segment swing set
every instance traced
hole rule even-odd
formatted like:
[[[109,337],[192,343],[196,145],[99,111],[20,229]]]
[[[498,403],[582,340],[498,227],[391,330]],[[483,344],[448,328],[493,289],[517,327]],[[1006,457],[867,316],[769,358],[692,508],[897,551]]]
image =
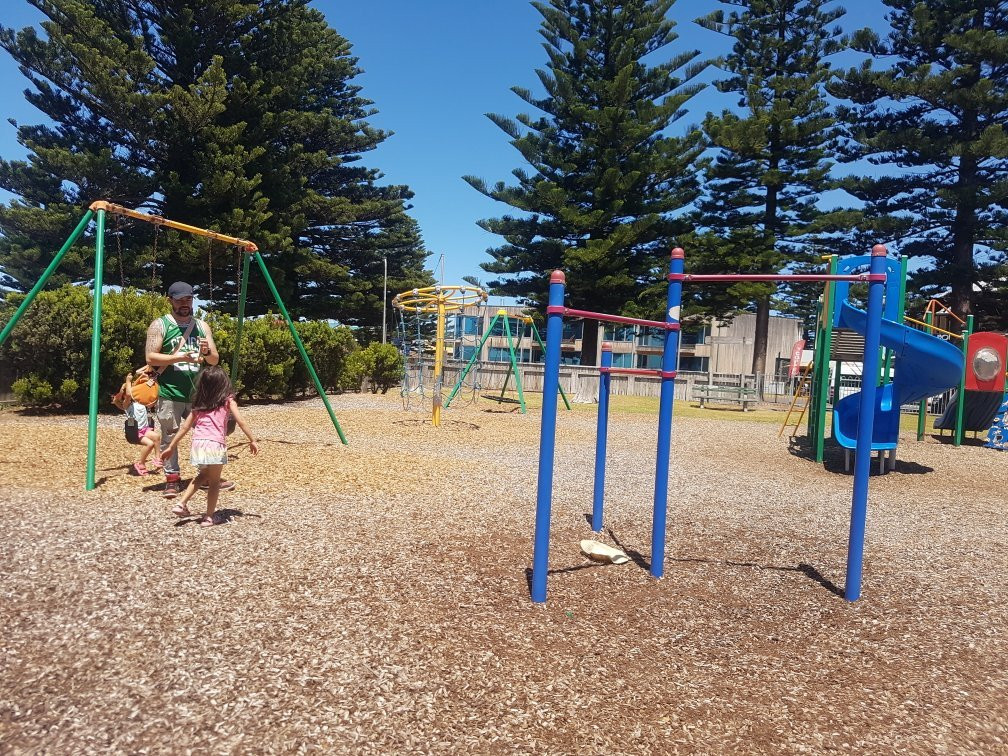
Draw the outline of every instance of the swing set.
[[[94,284],[90,373],[87,468],[85,489],[90,491],[96,487],[95,480],[100,341],[101,331],[106,219],[107,214],[124,217],[155,225],[155,255],[158,229],[163,227],[202,237],[236,247],[242,256],[240,290],[235,345],[230,371],[231,381],[239,374],[241,343],[250,265],[254,259],[287,325],[296,346],[342,443],[348,444],[312,362],[271,277],[256,244],[249,240],[234,237],[125,207],[101,200],[92,203],[73,231],[0,333],[0,346],[4,343],[24,313],[67,253],[88,227],[93,218],[96,222]],[[120,248],[120,274],[123,268]],[[212,246],[208,251],[208,257],[212,259]],[[211,294],[212,298],[212,263],[211,259]]]

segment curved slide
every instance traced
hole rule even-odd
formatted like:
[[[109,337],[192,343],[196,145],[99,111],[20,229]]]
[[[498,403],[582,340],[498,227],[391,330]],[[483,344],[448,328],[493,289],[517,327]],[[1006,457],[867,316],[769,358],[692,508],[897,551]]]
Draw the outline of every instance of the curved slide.
[[[963,420],[963,431],[988,431],[997,415],[1003,400],[1003,392],[976,391],[967,389],[964,393],[965,402]],[[956,426],[956,419],[958,392],[952,394],[948,404],[941,417],[934,421],[934,429],[954,430]]]
[[[905,404],[917,402],[958,385],[964,368],[965,357],[960,349],[948,342],[918,330],[883,318],[881,324],[881,345],[892,350],[895,358],[893,381],[877,389],[872,450],[887,450],[896,448],[899,434],[900,407]],[[856,447],[860,396],[859,391],[842,399],[835,405],[833,412],[833,436],[841,446],[851,449]],[[865,334],[867,313],[842,301],[838,315],[838,325]]]

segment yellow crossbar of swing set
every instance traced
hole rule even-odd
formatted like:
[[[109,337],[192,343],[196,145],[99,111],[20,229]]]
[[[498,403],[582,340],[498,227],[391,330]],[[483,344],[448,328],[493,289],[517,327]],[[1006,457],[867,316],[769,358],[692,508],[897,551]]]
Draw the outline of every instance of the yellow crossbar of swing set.
[[[904,320],[923,326],[933,331],[936,331],[961,340],[964,336],[937,327],[931,324],[906,316],[904,316]]]
[[[89,209],[94,212],[99,210],[128,217],[153,224],[170,228],[223,242],[227,244],[239,246],[246,252],[258,252],[258,246],[252,241],[226,235],[213,231],[193,226],[152,214],[144,213],[105,201],[99,200],[91,204]]]

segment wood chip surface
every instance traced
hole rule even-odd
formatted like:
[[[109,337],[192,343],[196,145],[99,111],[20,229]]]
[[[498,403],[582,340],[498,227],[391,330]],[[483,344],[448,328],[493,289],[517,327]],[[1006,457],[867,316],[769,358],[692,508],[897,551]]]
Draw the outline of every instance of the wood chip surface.
[[[225,475],[239,484],[220,498],[231,522],[208,530],[172,517],[158,475],[141,478],[126,474],[137,449],[124,443],[120,418],[99,418],[98,489],[84,492],[87,418],[0,413],[0,753],[744,753],[1006,753],[1008,745],[1008,454],[905,437],[895,472],[871,478],[862,601],[842,600],[852,481],[835,449],[823,467],[778,438],[776,425],[732,422],[730,413],[675,421],[665,578],[649,576],[656,418],[613,412],[610,428],[604,539],[632,556],[622,567],[593,562],[579,552],[592,502],[595,414],[561,411],[558,420],[548,603],[529,601],[540,418],[485,403],[446,412],[443,428],[433,428],[427,415],[406,413],[393,393],[331,398],[351,445],[342,447],[320,401],[250,406],[246,413],[262,444],[257,458],[233,435]]]

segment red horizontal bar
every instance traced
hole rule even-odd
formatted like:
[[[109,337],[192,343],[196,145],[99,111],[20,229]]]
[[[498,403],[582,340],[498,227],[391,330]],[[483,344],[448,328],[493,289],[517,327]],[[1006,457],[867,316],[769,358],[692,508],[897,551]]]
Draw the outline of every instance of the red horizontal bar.
[[[599,372],[605,374],[647,375],[648,376],[666,378],[675,378],[677,374],[675,370],[666,372],[661,370],[653,369],[621,368],[612,368],[600,367]]]
[[[886,274],[873,274],[869,273],[845,275],[833,274],[679,274],[671,273],[667,275],[669,281],[697,282],[735,282],[739,281],[772,282],[792,281],[805,282],[844,281],[855,282],[886,282]]]
[[[561,306],[547,306],[547,314],[559,314],[572,317],[579,317],[604,321],[647,326],[661,328],[670,331],[680,331],[680,326],[678,322],[670,323],[607,314],[573,309]]]

